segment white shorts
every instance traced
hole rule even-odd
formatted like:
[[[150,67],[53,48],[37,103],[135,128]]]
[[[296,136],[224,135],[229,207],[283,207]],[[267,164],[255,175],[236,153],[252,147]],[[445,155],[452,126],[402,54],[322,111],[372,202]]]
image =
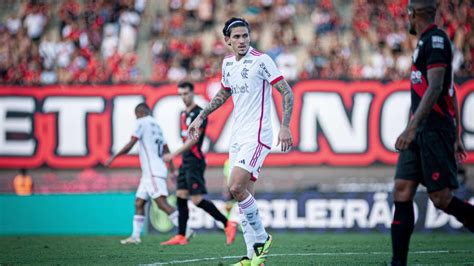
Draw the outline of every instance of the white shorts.
[[[237,166],[244,169],[250,173],[252,181],[257,181],[261,168],[266,157],[269,154],[270,150],[269,148],[257,142],[250,142],[242,144],[234,142],[236,143],[231,144],[229,151],[229,162],[230,172],[232,171],[233,167]]]
[[[165,178],[154,177],[152,178],[148,176],[143,176],[140,180],[140,182],[136,193],[136,197],[144,200],[148,200],[149,198],[154,199],[155,199],[161,196],[168,196],[168,192],[167,183]]]

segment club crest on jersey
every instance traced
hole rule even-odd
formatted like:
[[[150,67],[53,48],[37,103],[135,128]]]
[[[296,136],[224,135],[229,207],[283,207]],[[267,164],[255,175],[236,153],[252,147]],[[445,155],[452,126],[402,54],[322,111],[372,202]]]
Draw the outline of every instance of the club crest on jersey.
[[[241,72],[241,75],[243,79],[248,79],[248,71],[250,71],[246,68],[243,68]]]
[[[181,137],[187,137],[187,130],[181,130],[181,134],[180,132]]]
[[[190,125],[192,121],[191,122],[192,118],[191,117],[187,117],[186,120],[186,125],[189,126]]]
[[[414,69],[411,73],[411,83],[414,84],[418,84],[422,83],[422,75],[421,71],[415,70]]]

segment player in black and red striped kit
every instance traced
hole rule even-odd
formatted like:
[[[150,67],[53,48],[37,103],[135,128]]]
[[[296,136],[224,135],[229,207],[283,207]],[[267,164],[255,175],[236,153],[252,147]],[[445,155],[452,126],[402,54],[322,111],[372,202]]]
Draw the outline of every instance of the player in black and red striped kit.
[[[168,162],[178,155],[182,155],[182,162],[177,179],[177,201],[179,216],[179,230],[178,234],[169,240],[161,244],[164,245],[184,245],[188,243],[185,234],[189,216],[188,201],[189,195],[194,204],[208,213],[217,221],[222,222],[226,235],[228,245],[234,241],[237,227],[236,223],[228,220],[216,207],[212,202],[203,198],[203,194],[207,194],[204,177],[204,173],[206,166],[204,155],[201,149],[205,134],[207,123],[206,119],[200,128],[201,132],[201,136],[196,140],[189,139],[187,135],[188,127],[199,114],[202,109],[194,101],[194,84],[187,82],[183,82],[178,85],[178,93],[186,107],[186,110],[182,111],[180,117],[181,131],[181,135],[184,145],[172,153],[163,157],[164,161]]]
[[[426,187],[429,196],[434,205],[445,212],[456,217],[468,229],[474,232],[474,207],[454,196],[451,191],[458,188],[457,173],[457,164],[465,160],[467,155],[461,141],[458,106],[452,78],[452,63],[453,55],[450,41],[445,32],[438,28],[434,23],[436,12],[436,0],[411,0],[408,5],[408,14],[410,22],[410,33],[419,37],[418,42],[412,58],[411,85],[411,117],[407,127],[397,139],[395,147],[400,153],[395,176],[394,195],[395,212],[391,228],[393,256],[391,265],[406,265],[410,238],[414,228],[414,221],[413,198],[420,183]]]

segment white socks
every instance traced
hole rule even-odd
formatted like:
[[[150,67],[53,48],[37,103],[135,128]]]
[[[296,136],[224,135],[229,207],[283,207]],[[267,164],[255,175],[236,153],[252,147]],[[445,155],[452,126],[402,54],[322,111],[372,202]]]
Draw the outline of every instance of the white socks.
[[[247,250],[247,256],[248,258],[252,258],[254,253],[253,246],[255,243],[255,233],[253,229],[250,225],[246,218],[246,217],[243,213],[242,209],[239,208],[240,219],[241,221],[241,226],[246,246]]]
[[[141,215],[134,215],[133,220],[133,225],[132,238],[135,239],[140,239],[140,235],[143,228],[144,222],[145,220],[145,216]]]
[[[267,240],[268,236],[259,216],[258,208],[255,198],[250,194],[246,199],[238,203],[239,207],[242,211],[251,227],[252,227],[255,234],[255,243],[263,243]]]

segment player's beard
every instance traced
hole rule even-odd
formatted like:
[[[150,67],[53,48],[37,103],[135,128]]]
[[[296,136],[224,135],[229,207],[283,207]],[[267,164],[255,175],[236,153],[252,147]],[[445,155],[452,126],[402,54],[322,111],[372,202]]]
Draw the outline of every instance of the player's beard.
[[[238,52],[239,56],[245,56],[247,53],[249,49],[249,47],[248,45],[243,53]]]

